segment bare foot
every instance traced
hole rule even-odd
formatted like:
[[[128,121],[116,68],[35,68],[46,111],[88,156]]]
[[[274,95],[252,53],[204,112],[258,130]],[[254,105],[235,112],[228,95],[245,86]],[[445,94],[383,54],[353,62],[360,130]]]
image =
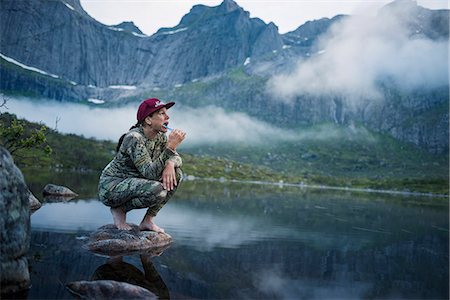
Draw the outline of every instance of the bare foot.
[[[147,231],[145,230],[154,231],[159,233],[163,233],[165,232],[163,228],[161,228],[155,224],[151,222],[147,223],[142,223],[139,225],[139,229],[142,231]]]
[[[118,208],[111,208],[110,210],[113,216],[114,223],[118,230],[131,230],[132,228],[131,226],[126,223],[126,214],[125,210],[121,207],[116,207]]]

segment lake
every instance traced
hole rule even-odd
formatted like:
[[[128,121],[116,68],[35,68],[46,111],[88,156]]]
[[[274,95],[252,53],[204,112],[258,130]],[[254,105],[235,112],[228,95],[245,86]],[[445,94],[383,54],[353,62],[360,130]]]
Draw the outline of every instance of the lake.
[[[199,181],[184,181],[176,194],[157,216],[156,223],[165,229],[173,238],[173,244],[159,256],[152,257],[136,255],[112,258],[91,253],[81,247],[89,233],[112,221],[108,208],[96,199],[97,174],[53,174],[35,177],[25,170],[28,185],[38,198],[45,183],[63,184],[79,193],[79,197],[66,203],[46,203],[31,216],[32,235],[29,256],[32,286],[28,293],[28,299],[73,299],[64,285],[72,281],[102,279],[111,279],[127,281],[147,288],[162,298],[201,299],[373,299],[397,299],[401,298],[432,299],[449,297],[449,207],[447,198],[340,191],[256,184]],[[137,210],[129,213],[127,222],[138,223],[146,210]]]

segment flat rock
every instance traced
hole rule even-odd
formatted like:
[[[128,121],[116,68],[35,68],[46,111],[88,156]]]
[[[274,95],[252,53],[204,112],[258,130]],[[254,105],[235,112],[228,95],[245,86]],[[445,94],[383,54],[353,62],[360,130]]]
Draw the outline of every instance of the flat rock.
[[[68,188],[66,187],[53,184],[48,184],[44,187],[43,191],[43,195],[45,196],[49,195],[56,196],[62,196],[75,197],[79,195],[77,194]]]
[[[88,250],[99,253],[109,255],[122,255],[136,253],[140,253],[150,255],[158,255],[167,248],[169,247],[172,241],[172,237],[165,233],[159,233],[152,231],[140,231],[137,225],[133,224],[129,224],[132,228],[132,230],[118,230],[112,223],[101,227],[96,231],[91,234],[88,242],[85,246]]]
[[[120,282],[112,280],[97,280],[93,281],[81,281],[71,282],[66,285],[66,288],[72,293],[83,299],[151,299],[157,299],[156,295],[144,288],[124,282]]]

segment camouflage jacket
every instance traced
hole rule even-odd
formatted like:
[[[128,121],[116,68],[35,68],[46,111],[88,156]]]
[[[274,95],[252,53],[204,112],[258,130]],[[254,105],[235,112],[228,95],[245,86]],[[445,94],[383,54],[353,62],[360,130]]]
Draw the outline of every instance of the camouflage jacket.
[[[135,177],[140,178],[145,178],[153,180],[159,180],[165,167],[167,160],[174,161],[176,167],[181,167],[182,163],[181,157],[175,152],[166,148],[167,144],[167,136],[163,133],[159,133],[154,139],[149,139],[145,136],[142,126],[129,131],[125,136],[119,150],[113,160],[102,170],[101,179],[107,179],[104,177],[125,178]]]

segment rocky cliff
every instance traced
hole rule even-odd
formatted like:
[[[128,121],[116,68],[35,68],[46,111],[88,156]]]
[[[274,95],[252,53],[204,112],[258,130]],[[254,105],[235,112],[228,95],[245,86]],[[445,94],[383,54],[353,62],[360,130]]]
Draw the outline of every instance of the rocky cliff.
[[[0,13],[1,38],[0,53],[27,66],[37,68],[75,85],[101,87],[142,84],[164,86],[187,82],[193,79],[213,75],[243,63],[247,57],[280,48],[282,44],[281,38],[274,24],[265,24],[262,20],[249,18],[249,14],[232,1],[227,0],[217,7],[195,6],[181,21],[176,27],[162,29],[150,38],[144,35],[132,23],[123,23],[116,26],[106,26],[92,19],[82,8],[78,0],[65,0],[45,2],[44,1],[2,1]]]

